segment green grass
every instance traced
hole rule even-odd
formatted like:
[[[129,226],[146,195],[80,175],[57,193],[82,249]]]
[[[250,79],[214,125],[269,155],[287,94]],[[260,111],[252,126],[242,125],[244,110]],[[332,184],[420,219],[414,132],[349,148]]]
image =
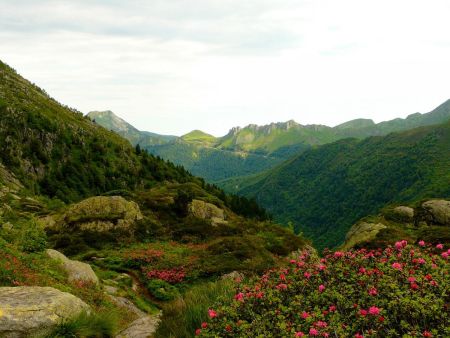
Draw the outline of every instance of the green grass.
[[[193,337],[196,329],[200,327],[201,323],[207,320],[207,311],[216,302],[220,299],[226,299],[231,297],[234,293],[234,282],[229,280],[219,280],[219,281],[206,283],[195,286],[185,293],[184,296],[164,306],[163,311],[163,315],[160,324],[154,338],[184,338]]]
[[[113,337],[117,330],[118,317],[115,312],[91,313],[91,314],[84,312],[72,319],[62,322],[55,327],[50,334],[49,334],[44,338],[63,338],[94,337],[98,338],[105,337]]]

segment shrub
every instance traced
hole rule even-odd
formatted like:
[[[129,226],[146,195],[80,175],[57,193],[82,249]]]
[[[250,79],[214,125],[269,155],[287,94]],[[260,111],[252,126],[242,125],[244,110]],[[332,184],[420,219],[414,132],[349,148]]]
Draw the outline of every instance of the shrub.
[[[299,337],[303,336],[338,337],[411,337],[415,336],[440,337],[450,337],[450,290],[449,261],[450,251],[442,245],[435,247],[419,241],[419,247],[408,245],[406,241],[399,241],[392,247],[372,250],[362,249],[355,251],[331,253],[327,251],[322,259],[312,259],[306,251],[296,260],[291,260],[288,268],[272,270],[247,285],[240,285],[233,299],[218,304],[209,310],[210,320],[197,329],[197,334],[202,337]]]
[[[45,232],[43,228],[33,219],[31,219],[25,224],[21,234],[20,245],[23,251],[28,252],[41,252],[46,248],[47,244],[47,237]]]
[[[157,279],[153,279],[146,283],[147,288],[152,295],[159,300],[166,301],[172,300],[179,296],[179,293],[177,288],[162,280]]]

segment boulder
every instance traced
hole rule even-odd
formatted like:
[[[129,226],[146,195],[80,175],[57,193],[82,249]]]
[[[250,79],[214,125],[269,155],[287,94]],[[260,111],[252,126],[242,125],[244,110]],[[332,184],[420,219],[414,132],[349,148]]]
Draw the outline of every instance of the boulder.
[[[347,234],[345,242],[343,246],[343,250],[347,250],[358,244],[374,239],[380,230],[388,227],[381,223],[371,223],[362,221],[353,225]]]
[[[392,211],[396,220],[407,222],[412,222],[414,218],[414,209],[410,207],[404,206],[398,206],[393,209],[393,211]]]
[[[212,225],[216,226],[222,224],[227,224],[227,221],[225,219],[225,215],[224,210],[218,207],[213,204],[209,203],[199,200],[194,199],[188,206],[189,214],[195,217],[202,219],[211,221]]]
[[[64,215],[64,223],[72,227],[78,227],[78,229],[99,232],[107,232],[111,230],[120,230],[132,232],[134,223],[143,218],[138,204],[132,201],[128,201],[120,196],[96,196],[84,200],[76,204],[72,205]]]
[[[425,213],[425,219],[429,224],[430,222],[433,224],[450,226],[450,201],[444,200],[430,200],[422,203],[422,208]]]
[[[0,287],[0,337],[15,338],[27,337],[44,335],[50,331],[53,327],[62,321],[70,319],[75,317],[83,311],[89,311],[89,306],[81,300],[71,294],[54,289],[50,287]]]
[[[47,249],[46,252],[50,258],[60,262],[63,268],[67,273],[69,282],[86,282],[95,284],[99,284],[99,280],[97,276],[89,264],[85,263],[79,261],[71,260],[61,253],[55,250],[51,249]]]

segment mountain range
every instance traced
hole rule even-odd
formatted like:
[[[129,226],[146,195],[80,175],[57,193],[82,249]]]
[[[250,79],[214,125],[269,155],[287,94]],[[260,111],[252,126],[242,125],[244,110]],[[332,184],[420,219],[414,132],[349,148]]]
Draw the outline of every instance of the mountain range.
[[[443,122],[450,119],[450,99],[428,113],[422,114],[418,113],[412,114],[404,119],[399,118],[388,121],[377,123],[369,119],[357,119],[332,127],[321,125],[302,125],[292,121],[282,122],[261,126],[252,124],[243,128],[233,127],[224,137],[215,137],[199,130],[195,130],[180,137],[168,136],[139,131],[135,128],[109,111],[103,112],[91,112],[87,115],[99,124],[120,134],[134,144],[138,144],[153,154],[183,166],[195,175],[203,177],[208,181],[227,187],[229,185],[223,181],[241,176],[255,174],[274,167],[293,156],[313,147],[352,137],[360,139],[371,136],[382,136],[390,133]]]

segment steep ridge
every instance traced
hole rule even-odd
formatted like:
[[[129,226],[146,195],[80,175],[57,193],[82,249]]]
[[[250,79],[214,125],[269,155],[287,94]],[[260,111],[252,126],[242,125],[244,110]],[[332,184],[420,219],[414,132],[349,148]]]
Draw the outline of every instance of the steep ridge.
[[[313,238],[318,247],[335,246],[342,242],[347,231],[352,224],[362,217],[375,212],[388,203],[397,202],[408,202],[423,198],[450,197],[450,122],[441,125],[422,127],[408,131],[390,134],[383,137],[370,137],[364,140],[346,139],[312,149],[263,174],[252,177],[251,183],[239,189],[239,182],[234,182],[240,193],[248,197],[254,197],[275,216],[277,220],[286,223],[290,221],[294,222],[298,231],[302,231]]]

